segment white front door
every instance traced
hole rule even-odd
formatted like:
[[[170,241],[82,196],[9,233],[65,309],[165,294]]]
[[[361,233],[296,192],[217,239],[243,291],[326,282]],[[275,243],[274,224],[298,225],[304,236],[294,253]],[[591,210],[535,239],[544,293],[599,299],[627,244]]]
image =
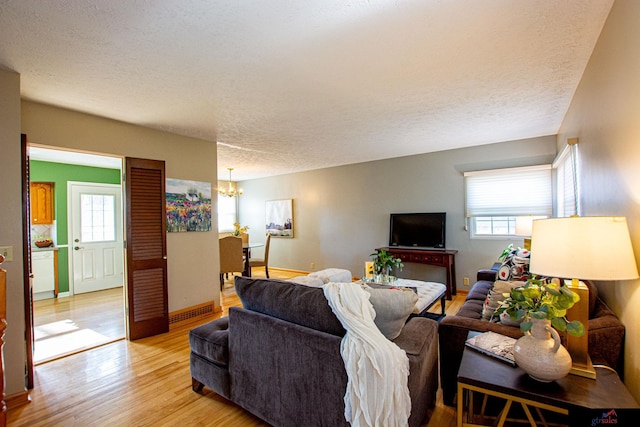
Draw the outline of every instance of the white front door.
[[[75,294],[94,291],[123,286],[124,282],[123,273],[123,236],[121,194],[121,185],[83,183],[76,183],[68,182],[69,204],[69,248],[71,265],[70,289]]]

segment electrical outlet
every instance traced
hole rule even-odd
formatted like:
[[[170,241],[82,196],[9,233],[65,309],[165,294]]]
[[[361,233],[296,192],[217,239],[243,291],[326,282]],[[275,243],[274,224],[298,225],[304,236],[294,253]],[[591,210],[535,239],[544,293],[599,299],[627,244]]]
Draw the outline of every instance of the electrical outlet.
[[[11,246],[4,246],[0,247],[0,254],[2,254],[5,258],[5,262],[12,261],[13,261],[13,247]]]
[[[310,265],[310,267],[312,271],[315,270],[315,263],[312,262]]]
[[[464,277],[463,280],[463,285],[465,286],[469,286],[469,279],[468,277]]]

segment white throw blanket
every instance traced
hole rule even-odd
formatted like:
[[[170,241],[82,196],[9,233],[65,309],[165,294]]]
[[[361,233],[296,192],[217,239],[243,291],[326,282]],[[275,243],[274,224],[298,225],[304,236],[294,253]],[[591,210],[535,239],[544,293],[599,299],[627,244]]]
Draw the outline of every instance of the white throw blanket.
[[[406,353],[395,344],[384,337],[374,323],[375,312],[369,300],[369,294],[356,283],[329,283],[324,286],[324,293],[331,308],[347,332],[341,343],[341,352],[348,378],[347,389],[344,397],[345,405],[345,417],[352,426],[407,426],[411,408],[411,402],[408,387],[409,363]]]

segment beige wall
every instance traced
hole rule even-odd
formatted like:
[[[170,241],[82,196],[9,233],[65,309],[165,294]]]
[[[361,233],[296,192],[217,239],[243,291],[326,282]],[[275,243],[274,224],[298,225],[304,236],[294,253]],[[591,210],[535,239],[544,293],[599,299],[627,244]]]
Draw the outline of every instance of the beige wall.
[[[640,2],[633,0],[616,0],[560,130],[558,138],[558,147],[562,147],[567,138],[579,137],[581,197],[584,216],[605,215],[621,215],[627,217],[637,260],[640,253],[640,51],[637,44],[640,39]],[[626,327],[625,362],[625,383],[636,399],[640,401],[640,290],[640,280],[614,283],[600,283],[599,288],[606,301],[619,316]]]
[[[106,154],[164,160],[166,177],[212,183],[212,189],[217,185],[217,148],[214,142],[185,137],[58,108],[29,102],[22,102],[22,131],[27,134],[30,143],[69,148]],[[219,306],[219,289],[215,279],[218,270],[217,207],[214,197],[212,232],[167,233],[169,310],[173,311],[214,300]]]
[[[388,245],[389,214],[393,212],[447,212],[447,248],[457,249],[457,287],[464,290],[463,278],[468,277],[473,285],[478,269],[490,267],[504,248],[510,243],[523,247],[522,239],[508,240],[471,239],[465,228],[463,178],[463,171],[531,165],[551,162],[556,155],[555,136],[536,138],[351,165],[241,182],[244,193],[240,198],[240,223],[250,226],[251,241],[262,241],[265,228],[265,201],[292,198],[294,213],[294,238],[272,238],[269,262],[272,266],[308,271],[314,262],[316,270],[331,267],[348,268],[356,278],[362,275],[365,260],[369,260],[374,248]],[[416,264],[406,264],[401,276],[445,282],[444,269]],[[254,249],[257,256],[261,255],[260,249]]]
[[[24,371],[24,313],[23,308],[22,211],[20,128],[20,78],[19,74],[0,69],[0,205],[0,246],[13,246],[14,261],[4,263],[1,267],[7,270],[7,328],[5,338],[4,352],[6,383],[6,391],[8,395],[20,392],[25,390]]]
[[[105,154],[165,160],[166,177],[209,182],[215,187],[217,179],[217,150],[214,142],[180,136],[58,108],[29,102],[20,102],[19,75],[0,70],[0,118],[0,137],[2,152],[0,159],[0,199],[4,208],[0,211],[0,245],[14,245],[14,253],[20,260],[2,265],[7,269],[10,283],[8,295],[9,305],[7,337],[5,351],[8,396],[24,390],[24,326],[22,268],[21,197],[20,172],[20,132],[27,133],[30,142],[55,147],[68,148]],[[171,233],[167,235],[169,311],[173,311],[210,301],[220,304],[217,275],[219,270],[216,198],[213,199],[213,231],[198,233]]]

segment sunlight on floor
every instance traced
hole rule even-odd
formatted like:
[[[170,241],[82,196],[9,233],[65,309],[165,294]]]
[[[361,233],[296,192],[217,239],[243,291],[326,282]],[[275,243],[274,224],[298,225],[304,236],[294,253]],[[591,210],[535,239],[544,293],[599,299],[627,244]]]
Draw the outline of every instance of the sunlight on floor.
[[[34,363],[39,363],[82,350],[113,341],[113,339],[90,329],[79,329],[77,325],[71,320],[64,320],[36,327],[34,332],[36,340],[34,355]]]

